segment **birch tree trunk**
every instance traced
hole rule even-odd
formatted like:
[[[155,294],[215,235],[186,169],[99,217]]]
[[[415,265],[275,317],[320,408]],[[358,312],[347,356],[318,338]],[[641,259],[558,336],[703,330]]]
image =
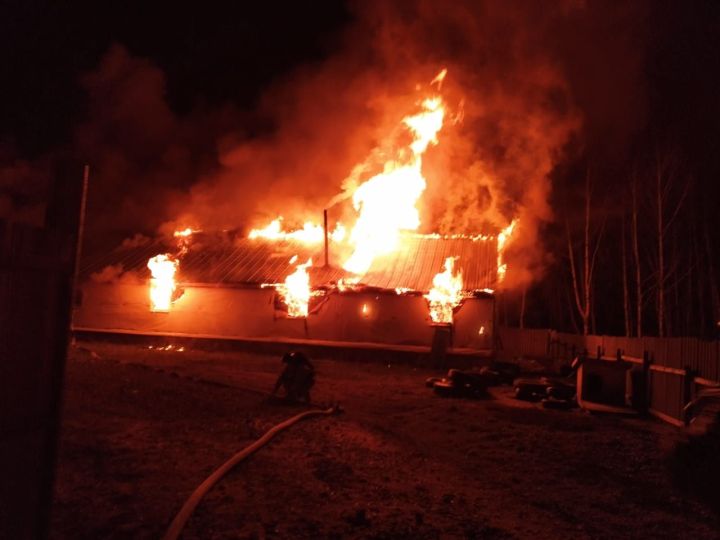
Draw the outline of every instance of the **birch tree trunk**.
[[[662,175],[660,165],[658,162],[656,173],[656,191],[657,219],[656,223],[657,227],[657,240],[658,262],[656,286],[657,302],[657,319],[658,337],[664,337],[665,331],[664,323],[665,313],[665,308],[664,303],[665,297],[664,284],[665,286],[664,245],[663,203]]]
[[[572,281],[576,306],[583,323],[583,335],[589,335],[590,316],[593,312],[592,307],[592,290],[594,266],[604,227],[604,220],[591,254],[590,249],[591,201],[592,197],[589,171],[586,176],[585,195],[585,207],[583,245],[582,276],[580,276],[576,268],[575,257],[569,224],[566,220],[566,231]]]
[[[625,222],[625,216],[622,217],[621,226],[622,274],[623,292],[624,325],[625,329],[625,337],[631,337],[630,303],[627,270],[627,256]]]
[[[643,296],[641,269],[641,265],[639,251],[638,228],[638,215],[637,192],[637,176],[634,176],[632,186],[632,231],[633,251],[635,262],[635,276],[636,298],[636,337],[642,337],[643,333]]]

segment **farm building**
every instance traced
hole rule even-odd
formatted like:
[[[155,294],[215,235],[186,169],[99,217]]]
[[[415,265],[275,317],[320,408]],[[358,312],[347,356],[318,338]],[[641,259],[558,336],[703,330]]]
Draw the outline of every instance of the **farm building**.
[[[214,234],[199,233],[195,235],[186,253],[178,259],[177,286],[170,309],[162,313],[150,309],[148,260],[154,256],[174,249],[161,241],[126,244],[104,255],[84,262],[82,272],[81,299],[74,318],[74,329],[82,331],[132,333],[151,335],[175,335],[263,342],[308,343],[367,348],[389,348],[420,352],[430,350],[437,325],[432,322],[425,294],[432,288],[434,276],[442,271],[444,260],[456,256],[455,269],[463,274],[463,301],[454,309],[450,348],[458,353],[487,354],[493,349],[494,297],[497,269],[497,244],[494,238],[445,237],[412,235],[403,237],[399,247],[390,254],[376,258],[367,272],[358,278],[342,270],[334,257],[334,243],[330,248],[327,266],[322,243],[309,245],[298,241],[234,238],[230,233]],[[307,271],[312,292],[306,317],[290,318],[273,284],[281,284],[296,268],[291,262],[313,260]]]

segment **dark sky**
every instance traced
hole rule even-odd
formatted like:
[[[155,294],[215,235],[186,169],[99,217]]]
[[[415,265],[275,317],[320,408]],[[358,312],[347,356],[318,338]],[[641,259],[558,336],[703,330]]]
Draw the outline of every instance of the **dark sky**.
[[[23,155],[33,156],[63,142],[83,115],[86,96],[78,81],[81,75],[95,68],[112,43],[122,43],[133,56],[148,58],[163,70],[167,78],[167,98],[174,111],[181,114],[200,104],[232,103],[248,109],[271,81],[297,66],[329,56],[352,17],[344,1],[325,0],[308,2],[240,2],[180,3],[158,2],[65,2],[4,0],[0,5],[0,125],[2,141],[15,143]],[[648,85],[637,91],[644,92],[652,129],[659,133],[670,124],[677,138],[693,141],[694,149],[706,154],[716,152],[719,111],[720,33],[720,4],[711,0],[697,0],[688,2],[654,1],[636,26],[639,47],[649,47],[641,77]],[[604,43],[597,43],[596,54],[587,57],[584,49],[577,63],[596,61],[602,56]],[[584,114],[591,116],[605,114],[590,103]],[[598,21],[598,25],[613,25],[613,20]],[[584,84],[593,84],[591,77],[583,76]]]
[[[78,82],[81,75],[96,68],[101,58],[113,43],[123,44],[133,56],[148,58],[163,69],[167,78],[167,99],[174,110],[181,114],[198,105],[231,102],[243,108],[251,107],[263,89],[275,78],[300,64],[315,61],[329,54],[339,31],[350,18],[343,2],[325,0],[302,2],[156,2],[86,1],[60,2],[28,0],[3,0],[0,4],[0,116],[0,137],[15,143],[24,155],[38,154],[63,142],[83,115],[86,97]]]

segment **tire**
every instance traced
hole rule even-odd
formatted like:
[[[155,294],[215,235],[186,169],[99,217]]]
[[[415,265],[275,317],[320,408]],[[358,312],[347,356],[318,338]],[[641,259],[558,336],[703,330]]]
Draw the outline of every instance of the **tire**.
[[[542,403],[543,408],[547,409],[562,410],[568,410],[573,408],[573,401],[550,399],[543,399],[541,403]]]
[[[456,397],[458,392],[457,387],[450,381],[444,380],[440,380],[435,383],[433,387],[434,392],[439,396],[444,397]]]
[[[547,393],[548,397],[558,400],[565,401],[572,400],[576,394],[576,390],[574,387],[566,386],[553,386],[547,388]]]
[[[425,386],[428,388],[433,388],[436,382],[438,382],[442,380],[441,378],[437,377],[428,377],[425,382]]]
[[[515,398],[520,400],[527,401],[536,401],[537,399],[535,394],[527,388],[522,386],[515,386],[514,388],[515,394]]]

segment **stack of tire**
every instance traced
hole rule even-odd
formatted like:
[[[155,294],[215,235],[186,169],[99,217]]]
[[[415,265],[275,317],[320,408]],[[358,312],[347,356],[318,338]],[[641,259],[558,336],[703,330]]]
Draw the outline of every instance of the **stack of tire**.
[[[426,386],[433,389],[436,394],[442,397],[475,398],[487,397],[487,387],[511,383],[519,372],[519,367],[514,364],[496,362],[487,367],[483,367],[478,370],[468,370],[450,369],[446,377],[442,378],[432,377],[426,380]]]
[[[537,378],[516,378],[513,383],[516,398],[527,401],[540,402],[544,408],[555,409],[569,409],[577,406],[576,395],[576,384],[574,380],[562,378],[546,377],[541,377]]]

